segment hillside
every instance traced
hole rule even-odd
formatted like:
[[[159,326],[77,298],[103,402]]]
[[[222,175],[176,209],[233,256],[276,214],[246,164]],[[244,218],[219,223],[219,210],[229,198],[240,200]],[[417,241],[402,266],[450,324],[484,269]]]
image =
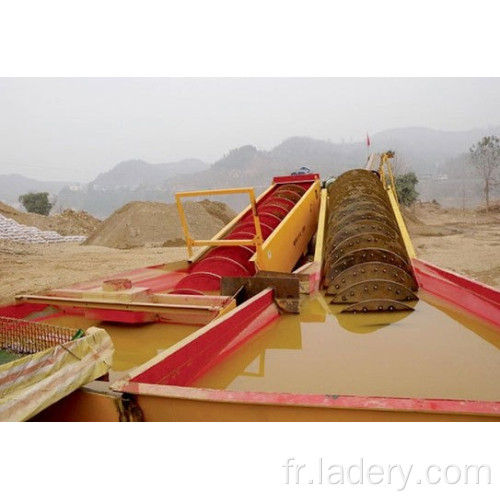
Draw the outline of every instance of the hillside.
[[[266,187],[272,176],[288,174],[299,166],[306,165],[325,177],[339,174],[348,169],[363,166],[366,162],[368,151],[365,142],[337,143],[306,137],[290,137],[269,151],[259,150],[250,144],[232,150],[206,170],[193,175],[183,175],[175,178],[168,184],[175,190],[196,187],[224,187],[249,185],[257,187]],[[470,146],[486,135],[500,135],[500,127],[496,127],[466,131],[441,131],[424,128],[411,127],[386,131],[372,135],[370,152],[391,150],[395,151],[405,169],[414,171],[420,176],[424,177],[428,174],[440,173],[444,170],[454,173],[455,164],[460,163],[460,172],[470,176],[464,165],[464,156],[468,151]]]
[[[196,159],[189,159],[173,163],[151,164],[141,160],[131,160],[120,163],[107,172],[98,175],[94,181],[77,189],[68,187],[61,190],[58,195],[58,205],[62,207],[88,211],[99,217],[104,218],[115,210],[128,203],[136,200],[165,202],[173,200],[173,193],[168,183],[172,179],[182,174],[195,175],[200,171],[208,168],[208,164]]]
[[[286,162],[292,168],[303,165],[314,167],[314,170],[326,177],[339,174],[343,171],[350,168],[356,168],[365,164],[367,153],[365,145],[361,143],[333,143],[329,141],[319,140],[307,137],[293,137],[285,140],[279,145],[271,150],[270,154],[275,158]]]
[[[169,184],[174,191],[197,188],[222,188],[251,186],[257,189],[267,187],[272,176],[288,174],[293,167],[291,162],[274,157],[270,152],[259,150],[249,144],[232,150],[208,169],[195,175],[183,175],[171,180]]]
[[[195,158],[172,163],[151,164],[141,160],[131,160],[120,163],[108,171],[99,175],[87,185],[68,185],[59,191],[56,207],[63,209],[84,210],[100,218],[105,218],[122,206],[133,201],[145,201],[172,202],[176,191],[252,186],[258,194],[268,187],[273,176],[289,174],[300,166],[308,166],[325,178],[339,175],[343,170],[364,166],[368,152],[365,142],[338,143],[306,137],[291,137],[269,150],[261,150],[252,145],[245,145],[233,149],[211,165]],[[442,131],[419,127],[413,127],[388,130],[371,135],[370,152],[394,150],[398,158],[397,165],[399,170],[416,172],[420,181],[418,187],[422,201],[436,200],[446,206],[472,206],[481,202],[481,190],[468,164],[467,152],[472,145],[486,135],[500,135],[500,126],[464,131]],[[54,192],[53,183],[19,184],[21,176],[1,176],[4,182],[0,184],[5,200],[17,201],[19,195],[30,190]],[[246,205],[247,199],[228,197],[220,199],[237,211]]]
[[[371,149],[379,151],[392,150],[404,157],[410,168],[418,174],[433,173],[435,169],[448,160],[468,152],[469,148],[483,137],[489,135],[500,135],[500,126],[476,129],[464,131],[446,131],[434,130],[422,127],[414,127],[389,130],[375,134],[371,139]]]
[[[150,187],[159,187],[163,185],[166,180],[181,174],[192,174],[208,168],[208,164],[196,159],[187,159],[182,161],[171,163],[151,164],[141,160],[132,160],[121,162],[109,171],[98,175],[94,181],[89,184],[96,190],[103,190],[132,189],[149,186]]]
[[[17,202],[20,195],[30,192],[47,192],[52,195],[59,193],[61,189],[70,184],[69,182],[55,182],[35,180],[18,174],[4,174],[0,176],[0,200],[11,204]]]

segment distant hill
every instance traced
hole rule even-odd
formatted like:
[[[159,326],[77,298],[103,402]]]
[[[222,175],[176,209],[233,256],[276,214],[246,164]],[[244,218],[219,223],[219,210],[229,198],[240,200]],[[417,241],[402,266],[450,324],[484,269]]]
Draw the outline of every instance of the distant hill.
[[[40,182],[14,175],[0,177],[0,199],[11,203],[16,202],[19,195],[29,191],[45,191],[58,194],[56,209],[71,208],[77,210],[84,210],[102,219],[127,203],[134,201],[150,201],[173,202],[175,191],[251,186],[258,194],[268,187],[273,176],[287,175],[301,166],[307,166],[325,178],[338,175],[345,170],[364,166],[368,152],[365,142],[338,143],[306,137],[290,137],[268,151],[258,149],[252,145],[245,145],[232,149],[220,159],[211,165],[194,158],[171,163],[151,164],[141,160],[130,160],[122,162],[85,185]],[[475,173],[469,168],[467,153],[470,147],[486,135],[500,135],[500,126],[462,131],[442,131],[419,127],[413,127],[387,130],[370,136],[371,142],[370,152],[395,151],[399,164],[405,171],[415,171],[421,180],[418,189],[423,200],[444,200],[450,205],[463,203],[457,199],[457,192],[470,192],[469,200],[480,201],[480,193],[473,178]],[[244,197],[227,197],[220,199],[236,210],[246,206],[248,198]]]
[[[409,168],[419,174],[426,173],[432,173],[446,161],[468,152],[469,148],[485,136],[493,135],[500,136],[500,126],[481,129],[475,129],[464,131],[442,131],[419,127],[405,128],[389,130],[376,134],[371,139],[371,151],[381,151],[392,150],[404,157]]]
[[[132,201],[172,201],[173,194],[168,181],[183,174],[193,175],[202,170],[206,170],[209,165],[200,160],[194,159],[187,159],[178,162],[157,164],[150,164],[142,160],[131,160],[120,163],[107,172],[98,175],[95,180],[86,185],[65,187],[59,192],[57,204],[62,208],[69,208],[77,210],[84,210],[97,216],[103,218],[122,206]]]
[[[170,180],[169,184],[174,190],[195,188],[211,188],[218,187],[223,188],[249,186],[256,187],[268,187],[270,176],[288,174],[292,164],[288,161],[274,157],[272,153],[260,150],[249,144],[232,150],[208,169],[195,175],[183,175]]]
[[[245,145],[231,150],[212,165],[193,173],[184,168],[176,167],[177,175],[167,178],[162,182],[157,182],[157,169],[143,162],[124,162],[89,184],[85,193],[72,193],[73,204],[80,195],[85,199],[78,205],[71,207],[87,210],[102,218],[131,200],[173,201],[175,192],[185,190],[225,188],[250,186],[259,194],[268,187],[273,176],[288,175],[301,166],[307,166],[325,178],[338,175],[345,170],[364,166],[368,152],[365,142],[337,143],[306,137],[292,137],[268,151],[258,149],[252,145]],[[466,167],[468,148],[486,135],[500,135],[500,127],[455,132],[441,131],[424,128],[413,127],[386,131],[372,135],[370,152],[395,150],[404,171],[415,171],[421,179],[418,189],[423,200],[435,199],[450,205],[462,204],[462,193],[467,191],[471,204],[481,200],[475,182],[459,182],[457,178],[472,177],[473,173]],[[236,211],[247,205],[247,196],[217,197]],[[436,183],[432,177],[445,174],[450,178]]]
[[[422,200],[436,200],[446,206],[475,206],[482,201],[481,191],[474,172],[468,163],[468,149],[484,136],[493,135],[500,136],[500,126],[462,131],[442,131],[416,127],[388,130],[371,136],[370,152],[394,151],[399,159],[399,166],[404,171],[415,171],[420,179],[418,187]],[[173,191],[185,189],[248,186],[253,186],[258,194],[268,187],[273,176],[289,174],[300,166],[308,166],[324,178],[338,175],[345,170],[364,166],[368,152],[365,142],[347,143],[337,143],[306,137],[291,137],[269,151],[261,151],[252,146],[245,146],[234,149],[214,164],[206,171],[198,173],[195,177],[187,175],[178,177],[170,182]],[[225,202],[235,209],[241,209],[244,203],[236,203],[226,197]]]
[[[170,186],[175,189],[188,189],[192,186],[203,187],[224,187],[245,185],[258,186],[268,186],[271,176],[288,174],[300,166],[307,166],[324,177],[339,174],[347,169],[363,167],[366,162],[368,152],[365,142],[345,143],[337,143],[306,137],[290,137],[269,151],[263,151],[249,145],[234,149],[212,165],[207,171],[199,172],[196,176],[182,175],[169,182]],[[405,168],[421,175],[435,172],[454,159],[467,153],[470,146],[486,135],[500,135],[500,127],[454,132],[449,132],[416,127],[390,130],[375,134],[370,138],[371,142],[370,152],[395,151],[404,161]]]
[[[0,200],[12,205],[17,205],[19,196],[29,192],[47,192],[52,195],[56,195],[59,191],[69,184],[69,182],[46,182],[28,178],[18,174],[5,174],[0,176]]]
[[[445,163],[468,152],[469,148],[483,137],[489,135],[495,135],[500,136],[500,126],[487,128],[462,131],[442,131],[419,127],[400,128],[377,133],[370,137],[370,152],[381,152],[389,150],[393,151],[403,159],[407,168],[419,174],[433,173],[436,168],[440,168]],[[272,156],[291,165],[308,165],[325,176],[336,175],[347,169],[359,167],[365,164],[368,151],[365,142],[343,143],[336,143],[304,137],[294,137],[286,140],[269,152]]]
[[[355,168],[363,166],[366,162],[367,154],[366,146],[362,143],[333,143],[329,141],[319,140],[307,137],[292,137],[284,141],[270,152],[272,156],[286,162],[294,169],[298,166],[305,165],[319,173],[324,177],[328,177],[332,175],[337,175],[347,169]]]
[[[169,184],[173,193],[184,190],[203,189],[217,189],[243,187],[253,187],[257,195],[266,189],[274,176],[287,175],[296,168],[291,161],[275,157],[270,152],[259,150],[250,144],[232,150],[221,159],[216,162],[208,169],[195,175],[183,175],[169,180]],[[247,195],[230,195],[228,196],[218,196],[217,199],[227,204],[234,210],[239,211],[248,205],[249,200]]]
[[[182,174],[192,174],[207,169],[209,165],[200,160],[194,159],[187,159],[178,162],[155,164],[150,164],[142,160],[132,160],[121,162],[109,171],[98,175],[94,181],[90,183],[96,190],[113,189],[133,189],[143,187],[157,187],[163,185],[164,181]]]

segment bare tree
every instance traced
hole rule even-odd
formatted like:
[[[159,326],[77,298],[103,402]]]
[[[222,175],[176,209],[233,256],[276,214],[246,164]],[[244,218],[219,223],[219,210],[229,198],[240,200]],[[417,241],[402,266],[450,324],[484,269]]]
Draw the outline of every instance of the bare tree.
[[[461,191],[462,197],[462,210],[464,214],[466,209],[466,204],[467,194],[465,182],[462,179],[462,187]]]
[[[500,168],[500,141],[498,137],[494,136],[486,136],[470,148],[470,156],[472,164],[480,176],[483,184],[483,190],[485,195],[486,209],[488,212],[490,201],[490,194],[492,190],[496,185],[498,181],[498,175]]]
[[[393,175],[396,177],[407,173],[411,170],[410,165],[407,159],[401,153],[397,153],[392,161],[392,167]]]

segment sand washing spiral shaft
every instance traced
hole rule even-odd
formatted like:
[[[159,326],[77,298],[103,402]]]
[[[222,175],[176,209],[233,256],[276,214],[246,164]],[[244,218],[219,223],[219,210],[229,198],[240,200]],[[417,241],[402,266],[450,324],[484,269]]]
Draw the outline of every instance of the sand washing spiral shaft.
[[[172,292],[178,294],[201,294],[220,291],[223,277],[245,277],[254,276],[258,270],[252,258],[256,252],[256,246],[235,245],[237,246],[221,246],[212,248],[198,261],[189,268],[189,274],[178,282]],[[264,241],[272,234],[290,212],[306,193],[308,186],[304,186],[302,182],[303,178],[297,178],[297,182],[290,182],[279,184],[264,198],[257,205],[257,211],[259,218],[260,230]],[[249,209],[247,214],[224,236],[224,240],[250,240],[255,237],[256,231],[253,213]]]
[[[411,302],[419,299],[415,293],[418,288],[409,257],[395,216],[388,196],[376,171],[356,169],[344,173],[328,186],[328,203],[323,275],[327,296],[331,297],[330,303],[347,305],[343,312],[363,312],[412,310]]]

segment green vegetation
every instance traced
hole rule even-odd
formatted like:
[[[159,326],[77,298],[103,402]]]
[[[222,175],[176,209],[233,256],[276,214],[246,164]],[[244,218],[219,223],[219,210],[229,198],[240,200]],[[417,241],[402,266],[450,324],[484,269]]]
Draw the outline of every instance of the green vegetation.
[[[8,363],[17,359],[23,356],[21,356],[21,355],[4,350],[0,350],[0,365]]]
[[[37,193],[29,193],[19,196],[19,202],[23,205],[27,212],[40,214],[41,215],[49,215],[51,209],[53,205],[49,200],[49,194],[46,192],[41,192]]]
[[[418,178],[414,172],[407,172],[409,173],[398,175],[396,178],[396,189],[399,201],[399,202],[405,206],[409,206],[413,204],[418,198],[419,194],[416,190],[416,186],[418,183]]]
[[[490,193],[498,183],[498,176],[500,169],[500,141],[498,137],[494,136],[488,136],[483,138],[469,149],[471,162],[481,179],[483,186],[483,191],[485,196],[486,210],[488,211],[490,203]]]

